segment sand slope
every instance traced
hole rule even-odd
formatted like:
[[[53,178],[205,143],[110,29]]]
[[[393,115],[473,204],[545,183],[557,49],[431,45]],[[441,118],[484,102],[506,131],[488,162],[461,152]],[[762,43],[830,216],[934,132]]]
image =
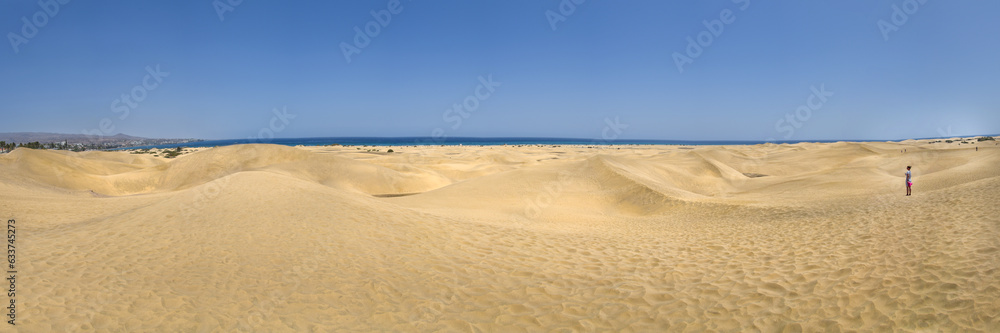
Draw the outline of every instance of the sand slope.
[[[853,143],[695,147],[652,146],[588,147],[394,147],[398,154],[369,153],[350,147],[297,148],[271,145],[247,145],[206,149],[171,159],[121,153],[76,153],[19,149],[0,158],[0,218],[17,218],[19,229],[18,329],[25,331],[430,331],[701,331],[1000,330],[1000,162],[999,148],[910,141],[903,143]],[[914,165],[915,196],[902,196],[905,165]]]

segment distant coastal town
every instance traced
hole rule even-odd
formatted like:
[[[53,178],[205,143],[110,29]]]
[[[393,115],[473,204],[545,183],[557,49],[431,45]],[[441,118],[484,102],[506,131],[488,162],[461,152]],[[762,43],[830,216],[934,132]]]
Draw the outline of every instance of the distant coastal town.
[[[200,139],[158,139],[138,137],[121,134],[110,136],[99,136],[79,134],[63,134],[51,133],[23,132],[21,133],[0,133],[0,153],[6,153],[20,147],[39,149],[52,149],[77,151],[114,149],[153,145],[180,144],[205,141]]]

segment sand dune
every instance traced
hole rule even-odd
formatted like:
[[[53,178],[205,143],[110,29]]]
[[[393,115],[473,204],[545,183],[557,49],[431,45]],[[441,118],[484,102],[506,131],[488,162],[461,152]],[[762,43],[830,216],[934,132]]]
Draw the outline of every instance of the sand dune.
[[[19,226],[18,330],[27,331],[436,331],[829,331],[1000,331],[1000,148],[915,141],[899,143],[848,143],[740,146],[393,147],[396,153],[372,153],[349,147],[298,147],[247,145],[203,149],[171,159],[121,152],[68,152],[19,149],[0,158],[0,218],[16,218]],[[914,196],[905,198],[902,175],[907,165],[914,165]]]

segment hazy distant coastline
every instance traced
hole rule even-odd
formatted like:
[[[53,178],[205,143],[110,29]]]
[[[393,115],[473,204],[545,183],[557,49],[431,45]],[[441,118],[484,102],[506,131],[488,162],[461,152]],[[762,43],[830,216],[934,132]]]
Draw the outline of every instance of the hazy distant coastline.
[[[847,142],[897,142],[905,140],[796,140],[774,141],[750,140],[671,140],[627,139],[609,140],[574,138],[499,137],[448,137],[444,138],[422,137],[318,137],[314,138],[279,138],[268,140],[238,139],[218,140],[208,140],[191,143],[178,143],[128,147],[143,149],[170,149],[179,147],[200,148],[244,144],[265,143],[289,146],[327,146],[334,145],[357,146],[420,146],[435,145],[454,146],[461,145],[490,146],[513,145],[671,145],[686,145],[695,146],[718,145],[752,145],[770,143],[780,144],[787,143],[791,144],[807,142],[822,143]],[[952,138],[920,138],[915,140],[939,139],[943,140]],[[975,138],[981,136],[961,136],[965,138]]]
[[[171,149],[180,147],[199,148],[263,143],[290,146],[423,146],[435,145],[454,146],[462,145],[479,146],[522,145],[590,145],[594,146],[617,145],[679,145],[696,146],[719,145],[753,145],[769,143],[782,144],[852,142],[898,142],[912,139],[882,140],[784,140],[774,141],[752,140],[677,140],[631,139],[604,140],[600,139],[536,137],[344,137],[277,138],[268,140],[250,139],[237,139],[209,140],[189,138],[181,139],[166,139],[148,138],[119,134],[111,136],[93,136],[81,134],[68,134],[33,132],[21,132],[19,133],[0,133],[0,142],[12,143],[16,145],[25,144],[32,148],[79,150],[150,149]],[[911,140],[939,140],[963,138],[994,137],[999,135],[978,135],[934,138],[915,138]]]
[[[192,143],[193,142],[200,142],[204,140],[194,138],[178,139],[146,138],[120,134],[109,136],[100,136],[80,134],[68,134],[37,132],[16,132],[12,133],[0,133],[0,141],[15,144],[25,144],[36,143],[40,146],[48,148],[69,149],[73,150],[125,148],[139,146]]]

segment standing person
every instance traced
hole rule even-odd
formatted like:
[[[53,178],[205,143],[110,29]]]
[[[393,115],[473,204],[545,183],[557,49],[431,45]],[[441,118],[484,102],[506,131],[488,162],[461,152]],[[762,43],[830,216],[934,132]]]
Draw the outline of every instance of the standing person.
[[[907,170],[905,174],[906,182],[906,196],[910,196],[911,194],[912,178],[911,170],[911,166],[907,166]]]

